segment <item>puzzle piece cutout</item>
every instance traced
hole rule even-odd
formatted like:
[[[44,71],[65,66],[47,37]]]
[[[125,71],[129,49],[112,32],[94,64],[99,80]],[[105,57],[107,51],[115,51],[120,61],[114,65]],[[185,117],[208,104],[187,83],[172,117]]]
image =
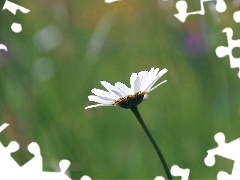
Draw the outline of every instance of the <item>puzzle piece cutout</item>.
[[[182,176],[181,180],[188,180],[190,172],[190,169],[183,169],[181,168],[177,165],[173,165],[171,168],[171,174],[176,177],[180,176],[181,178]],[[165,178],[161,176],[157,176],[154,180],[165,180]]]
[[[6,128],[10,125],[6,123],[5,123],[1,125],[0,128],[0,133]]]
[[[228,143],[225,142],[225,136],[223,133],[219,132],[214,137],[214,138],[218,145],[218,147],[207,151],[207,155],[208,154],[204,160],[204,163],[208,166],[213,166],[215,163],[215,156],[217,155],[234,161],[233,169],[231,174],[229,174],[223,171],[220,171],[217,176],[217,179],[220,180],[233,180],[240,179],[240,170],[239,172],[240,166],[240,138],[239,138]]]
[[[2,10],[7,10],[11,12],[12,14],[16,15],[17,10],[21,11],[21,12],[26,14],[26,13],[30,12],[30,10],[21,6],[11,2],[7,0],[6,1],[4,5]],[[21,24],[14,22],[11,27],[11,28],[13,32],[18,33],[22,31],[22,27]]]
[[[17,10],[21,11],[21,12],[26,14],[26,13],[30,12],[30,10],[21,6],[11,2],[11,1],[6,0],[2,9],[3,10],[1,11],[6,10],[10,11],[12,14],[16,15]],[[18,23],[14,22],[13,24],[12,22],[11,28],[13,32],[18,33],[22,31],[22,25]],[[7,49],[6,45],[2,44],[0,44],[0,50],[4,50],[7,51]]]
[[[234,21],[238,23],[240,23],[240,11],[236,11],[233,16]]]
[[[230,27],[223,29],[222,33],[223,32],[226,33],[228,43],[228,47],[222,46],[217,47],[216,50],[216,55],[220,58],[221,58],[228,55],[229,57],[230,63],[230,67],[233,68],[240,68],[240,58],[235,58],[232,53],[233,48],[238,47],[240,47],[240,39],[236,40],[234,40],[232,39],[233,35],[233,31],[232,28],[228,28]],[[239,69],[238,76],[240,79],[240,71]]]
[[[33,142],[28,145],[28,151],[32,154],[33,154],[34,157],[21,167],[21,171],[28,173],[26,172],[41,173],[43,171],[42,166],[43,163],[40,151],[40,147],[39,146],[36,142]]]
[[[7,51],[7,47],[3,44],[0,44],[0,51],[1,49]]]
[[[19,144],[15,141],[11,141],[7,147],[5,147],[3,146],[1,142],[0,143],[0,178],[1,180],[1,176],[4,177],[6,176],[1,175],[2,173],[6,174],[10,174],[14,169],[17,173],[19,170],[19,166],[17,162],[11,157],[11,153],[12,153],[16,152],[19,148]]]
[[[8,10],[13,14],[16,15],[17,10],[19,10],[23,13],[27,13],[31,11],[30,10],[14,3],[11,2],[7,0],[6,1],[3,7],[3,10],[7,9]]]
[[[216,3],[215,7],[218,12],[221,13],[226,11],[227,7],[225,2],[223,1],[225,0],[200,0],[200,4],[201,8],[199,11],[191,12],[187,12],[188,6],[186,1],[182,0],[181,0],[176,3],[176,9],[178,10],[178,14],[174,14],[174,16],[182,22],[185,22],[187,17],[190,15],[194,15],[198,14],[201,15],[205,14],[204,3],[204,2],[215,1]]]
[[[112,3],[117,1],[121,1],[119,0],[105,0],[105,3]]]
[[[64,160],[60,161],[59,165],[60,169],[60,172],[49,172],[43,171],[43,163],[40,149],[39,145],[35,142],[30,143],[28,146],[28,151],[35,156],[22,166],[21,166],[12,158],[11,154],[18,151],[19,149],[19,144],[15,141],[13,141],[9,143],[7,147],[4,147],[0,141],[0,179],[8,179],[15,180],[20,179],[29,180],[36,179],[43,180],[41,179],[48,180],[71,180],[65,173],[70,165],[70,163],[68,160]],[[1,125],[0,128],[0,132],[2,132],[9,124],[4,123],[6,124]],[[83,180],[90,180],[92,179],[88,176],[84,176],[80,179]]]

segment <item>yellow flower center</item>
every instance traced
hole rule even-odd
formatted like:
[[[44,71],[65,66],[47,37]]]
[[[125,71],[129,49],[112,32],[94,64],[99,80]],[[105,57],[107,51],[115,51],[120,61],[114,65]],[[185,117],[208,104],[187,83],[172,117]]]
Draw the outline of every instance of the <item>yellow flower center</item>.
[[[138,92],[133,95],[128,95],[124,97],[120,98],[119,99],[115,101],[113,105],[119,105],[121,107],[126,109],[131,108],[138,105],[139,104],[143,101],[144,95],[147,93],[145,92],[140,92],[142,91]]]

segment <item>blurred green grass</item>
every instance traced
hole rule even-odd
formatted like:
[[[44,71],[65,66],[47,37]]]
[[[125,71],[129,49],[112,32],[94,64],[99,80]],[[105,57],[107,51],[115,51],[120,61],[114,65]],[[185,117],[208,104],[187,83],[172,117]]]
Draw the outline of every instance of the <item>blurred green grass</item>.
[[[0,21],[1,25],[0,34],[1,43],[6,44],[9,50],[6,54],[1,50],[0,63],[0,120],[11,124],[1,135],[5,146],[12,140],[18,141],[22,149],[14,154],[14,158],[22,165],[32,157],[27,150],[27,145],[34,140],[40,145],[43,158],[44,170],[54,170],[62,158],[72,161],[69,170],[72,179],[78,179],[86,174],[95,179],[152,179],[160,175],[165,176],[164,172],[155,152],[140,126],[131,112],[117,107],[102,107],[88,110],[84,110],[84,106],[91,105],[86,96],[91,94],[90,90],[95,87],[103,89],[99,81],[104,80],[113,83],[120,81],[128,85],[131,73],[143,70],[148,70],[152,67],[167,68],[169,72],[161,78],[169,81],[150,93],[148,100],[143,102],[139,107],[142,116],[163,152],[169,165],[177,164],[181,167],[191,169],[190,179],[214,179],[219,170],[231,171],[233,163],[218,157],[215,167],[206,167],[203,161],[206,155],[206,151],[217,146],[213,137],[219,131],[226,133],[226,142],[239,137],[239,81],[236,70],[230,69],[228,57],[218,58],[215,53],[215,48],[220,45],[227,45],[225,34],[221,33],[222,29],[229,26],[234,29],[234,39],[238,38],[240,34],[237,30],[239,24],[233,23],[232,14],[238,9],[229,2],[227,12],[219,15],[220,23],[218,23],[205,3],[206,16],[190,16],[184,24],[179,22],[173,15],[177,13],[174,4],[168,9],[164,9],[165,1],[159,1],[163,5],[158,7],[158,1],[148,1],[139,0],[125,1],[109,4],[97,0],[79,1],[74,0],[68,1],[61,0],[47,1],[30,1],[25,0],[14,2],[31,10],[27,15],[19,13],[15,16],[7,11],[2,11]],[[60,43],[53,49],[42,51],[36,43],[41,40],[47,42],[47,38],[36,41],[36,34],[47,25],[54,25],[61,34]],[[10,28],[11,24],[16,21],[23,25],[23,31],[18,34],[13,33]],[[196,0],[194,4],[189,2],[189,11],[199,10]]]

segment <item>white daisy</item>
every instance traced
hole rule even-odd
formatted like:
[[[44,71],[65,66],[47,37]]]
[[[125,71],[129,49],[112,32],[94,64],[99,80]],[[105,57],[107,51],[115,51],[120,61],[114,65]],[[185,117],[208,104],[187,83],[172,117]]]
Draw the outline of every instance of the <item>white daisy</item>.
[[[159,78],[163,76],[168,70],[166,68],[160,71],[159,72],[159,68],[153,69],[155,68],[151,68],[150,71],[142,71],[138,73],[132,73],[131,77],[130,78],[130,83],[131,87],[129,88],[124,84],[120,82],[115,83],[115,87],[109,83],[105,81],[100,81],[103,86],[108,90],[108,91],[109,92],[98,89],[95,88],[90,91],[95,95],[92,95],[88,96],[89,101],[97,102],[98,104],[87,106],[85,109],[101,106],[119,106],[127,109],[136,106],[142,102],[143,100],[147,98],[147,94],[154,89],[167,81],[167,80],[164,81],[153,87],[153,86]]]

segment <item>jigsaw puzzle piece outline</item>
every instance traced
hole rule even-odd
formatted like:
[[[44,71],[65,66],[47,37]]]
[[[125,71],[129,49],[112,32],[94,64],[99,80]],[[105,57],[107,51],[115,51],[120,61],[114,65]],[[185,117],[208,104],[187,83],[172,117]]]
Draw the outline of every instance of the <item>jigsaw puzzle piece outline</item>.
[[[216,155],[229,159],[233,160],[234,162],[233,168],[231,174],[229,174],[223,171],[219,171],[219,172],[217,175],[217,179],[220,180],[226,180],[224,179],[232,180],[239,179],[240,177],[240,170],[239,172],[240,166],[240,153],[239,155],[240,147],[240,138],[239,138],[228,143],[225,142],[225,136],[221,131],[214,136],[214,138],[218,145],[216,148],[211,149],[207,151],[207,155],[204,160],[204,162],[207,166],[211,166],[215,165],[215,157]]]
[[[190,169],[187,168],[185,169],[180,168],[178,165],[173,165],[171,168],[171,174],[176,177],[180,176],[183,178],[180,180],[188,180],[190,172]]]
[[[8,145],[7,147],[4,147],[0,141],[0,171],[0,179],[2,179],[1,177],[6,177],[4,176],[12,173],[12,171],[17,172],[19,172],[21,167],[12,157],[11,154],[19,150],[19,144],[15,141],[11,141]]]
[[[85,175],[79,180],[92,180],[89,176]]]
[[[236,23],[240,23],[240,11],[236,11],[235,13],[234,11],[233,18]]]
[[[25,14],[29,12],[30,12],[30,10],[17,4],[13,3],[10,1],[6,0],[6,2],[5,2],[3,7],[2,10],[3,12],[3,10],[7,10],[11,12],[12,14],[16,15],[17,11],[18,10],[19,10],[23,13]]]
[[[17,4],[13,3],[10,1],[6,0],[2,9],[2,11],[5,10],[7,10],[13,14],[16,15],[16,14],[18,10],[22,13],[26,14],[26,13],[30,12],[30,10]],[[20,33],[22,30],[22,25],[19,23],[13,22],[11,26],[12,31],[16,33]],[[5,47],[4,49],[6,49]]]
[[[50,180],[54,179],[63,180],[71,180],[65,173],[70,165],[70,161],[66,160],[63,160],[59,162],[60,172],[47,172],[43,171],[43,165],[41,153],[41,150],[39,146],[36,142],[33,142],[28,145],[28,150],[34,157],[28,161],[28,162],[21,166],[17,163],[11,155],[13,153],[18,151],[20,147],[18,143],[15,141],[11,141],[8,145],[7,147],[4,147],[0,141],[0,179],[24,179],[28,180],[37,179],[43,179]],[[0,132],[2,132],[5,128],[9,126],[9,124],[5,123],[0,126]],[[92,180],[87,176],[86,176],[81,179],[84,180]]]
[[[171,171],[170,171],[173,176],[178,177],[180,176],[181,178],[181,180],[188,180],[190,172],[190,169],[187,168],[185,169],[180,168],[178,165],[174,165],[171,167]],[[165,178],[161,176],[156,176],[154,180],[165,180]]]
[[[105,3],[111,3],[116,2],[121,0],[105,0]]]
[[[199,11],[187,12],[188,6],[187,2],[183,0],[178,0],[180,1],[176,2],[176,9],[178,10],[178,14],[174,14],[174,16],[182,22],[185,22],[187,17],[191,15],[195,15],[197,14],[201,15],[205,14],[205,10],[204,5],[205,2],[215,1],[216,2],[215,9],[220,13],[225,12],[227,8],[226,3],[225,4],[224,0],[200,0],[200,9]]]
[[[10,125],[7,123],[5,123],[1,125],[0,128],[0,133]],[[1,50],[1,45],[3,44],[0,44],[0,48]],[[5,47],[6,47],[6,46],[5,45]],[[7,49],[6,50],[7,52]]]
[[[39,145],[35,142],[33,142],[28,145],[28,151],[32,154],[33,154],[34,157],[27,162],[21,167],[21,171],[28,172],[38,173],[43,171],[43,163],[41,154]]]
[[[232,39],[233,35],[233,31],[232,28],[228,27],[224,29],[223,30],[222,32],[226,33],[227,38],[228,46],[218,46],[215,51],[217,56],[220,58],[227,56],[229,56],[230,66],[232,68],[236,68],[240,68],[240,58],[235,58],[232,53],[232,50],[237,47],[240,47],[240,39],[234,40]],[[238,76],[240,79],[240,69],[239,69]]]

